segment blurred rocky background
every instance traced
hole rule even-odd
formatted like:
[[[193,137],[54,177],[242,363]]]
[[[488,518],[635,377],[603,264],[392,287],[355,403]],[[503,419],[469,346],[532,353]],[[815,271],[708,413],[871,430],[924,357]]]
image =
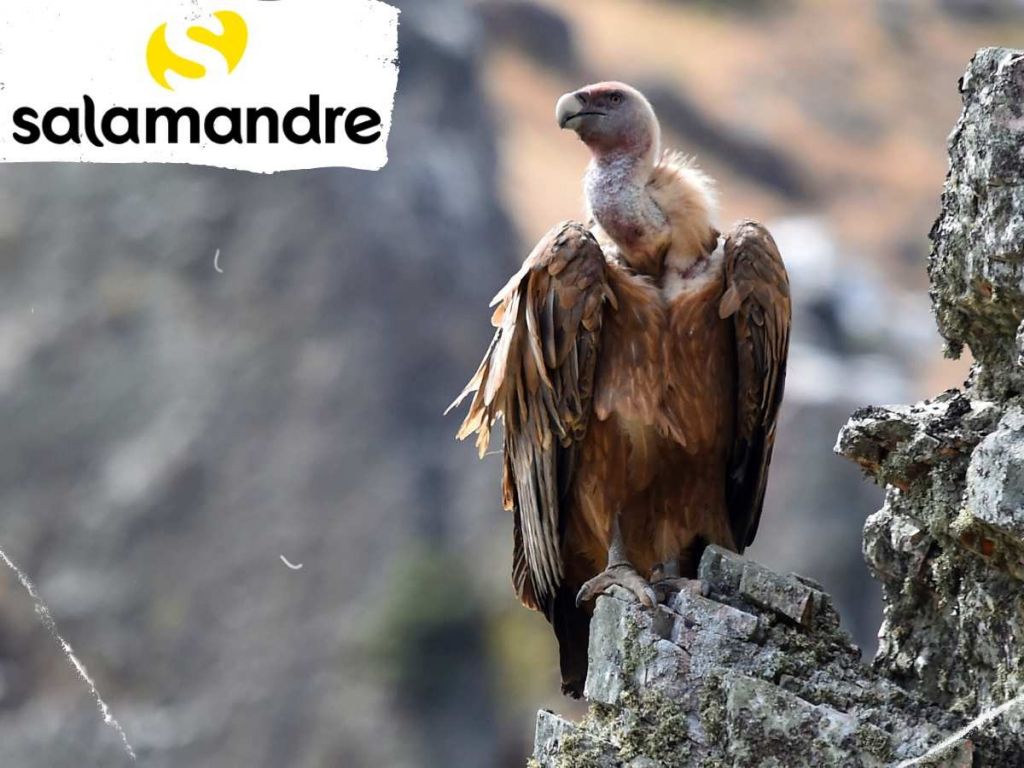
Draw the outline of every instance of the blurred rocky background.
[[[509,587],[510,522],[499,509],[497,457],[477,463],[472,446],[452,442],[457,419],[440,414],[471,372],[489,337],[487,301],[550,223],[579,215],[585,150],[553,124],[556,95],[585,81],[615,77],[647,89],[666,126],[666,143],[694,153],[720,182],[723,224],[745,215],[769,223],[791,267],[796,313],[788,391],[762,529],[750,554],[771,567],[813,576],[834,596],[850,632],[871,654],[881,603],[860,554],[860,531],[881,493],[830,452],[836,433],[852,409],[867,403],[908,402],[962,382],[968,363],[943,361],[926,294],[925,258],[946,165],[945,141],[960,108],[953,85],[977,47],[1024,43],[1024,5],[1010,0],[901,1],[519,0],[401,1],[401,74],[388,167],[377,174],[340,170],[260,176],[185,167],[0,166],[0,546],[30,574],[146,765],[274,768],[316,766],[518,766],[530,751],[535,710],[560,702],[553,642],[542,618],[519,607]],[[0,573],[0,765],[21,768],[118,767],[128,760],[11,573]]]

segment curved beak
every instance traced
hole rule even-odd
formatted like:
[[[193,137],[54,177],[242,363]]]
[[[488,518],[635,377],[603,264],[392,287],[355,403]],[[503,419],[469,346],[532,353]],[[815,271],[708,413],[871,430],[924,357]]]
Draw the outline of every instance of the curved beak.
[[[564,129],[570,128],[569,123],[575,119],[590,116],[604,116],[605,112],[587,108],[587,97],[583,90],[565,94],[559,98],[556,104],[556,118],[560,128]],[[572,130],[578,130],[574,126]]]
[[[557,102],[555,111],[556,119],[560,128],[566,129],[569,121],[575,117],[583,108],[583,104],[576,93],[566,93],[559,98]]]

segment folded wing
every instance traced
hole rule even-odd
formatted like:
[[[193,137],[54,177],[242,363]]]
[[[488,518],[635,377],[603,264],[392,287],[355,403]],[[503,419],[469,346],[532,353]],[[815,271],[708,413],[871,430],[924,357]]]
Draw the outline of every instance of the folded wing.
[[[735,542],[740,552],[756,537],[775,438],[779,407],[783,395],[791,318],[791,305],[788,277],[776,244],[766,229],[756,222],[746,221],[739,224],[728,237],[725,244],[726,289],[719,306],[720,318],[732,318],[735,331],[737,371],[737,403],[735,432],[729,468],[728,509]]]
[[[492,428],[499,414],[503,418],[505,435],[504,505],[515,514],[513,580],[517,594],[525,604],[552,617],[555,596],[565,574],[561,548],[565,527],[566,505],[580,447],[591,415],[595,371],[600,344],[604,304],[615,299],[608,286],[605,261],[596,240],[581,224],[567,222],[549,231],[493,302],[497,307],[491,322],[498,328],[479,369],[452,407],[473,393],[473,400],[458,435],[461,440],[476,431],[481,455],[486,452]]]

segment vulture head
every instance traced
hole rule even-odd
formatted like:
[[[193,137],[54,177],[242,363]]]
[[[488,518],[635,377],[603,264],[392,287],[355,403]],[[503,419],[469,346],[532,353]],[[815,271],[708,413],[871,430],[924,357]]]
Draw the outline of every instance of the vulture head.
[[[574,130],[596,156],[625,152],[635,156],[657,155],[660,139],[659,124],[653,109],[644,95],[635,88],[620,82],[600,82],[560,96],[556,105],[556,118],[561,128]]]

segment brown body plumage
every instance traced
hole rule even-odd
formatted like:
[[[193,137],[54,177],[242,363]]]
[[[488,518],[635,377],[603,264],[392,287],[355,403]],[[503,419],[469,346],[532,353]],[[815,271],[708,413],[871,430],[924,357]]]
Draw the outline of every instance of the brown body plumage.
[[[579,696],[585,678],[590,598],[613,582],[628,587],[647,605],[653,602],[647,580],[653,572],[692,577],[702,549],[711,542],[740,552],[753,538],[760,516],[784,379],[790,317],[788,281],[774,241],[758,223],[743,222],[725,239],[710,224],[712,203],[708,179],[679,155],[660,155],[657,121],[644,96],[620,83],[602,83],[563,97],[558,106],[559,123],[575,129],[595,154],[585,182],[592,226],[565,223],[551,229],[496,298],[495,337],[477,373],[460,398],[476,393],[459,437],[478,432],[481,453],[486,449],[492,424],[500,414],[505,424],[504,501],[515,516],[513,582],[523,603],[546,614],[559,639],[564,690]]]

